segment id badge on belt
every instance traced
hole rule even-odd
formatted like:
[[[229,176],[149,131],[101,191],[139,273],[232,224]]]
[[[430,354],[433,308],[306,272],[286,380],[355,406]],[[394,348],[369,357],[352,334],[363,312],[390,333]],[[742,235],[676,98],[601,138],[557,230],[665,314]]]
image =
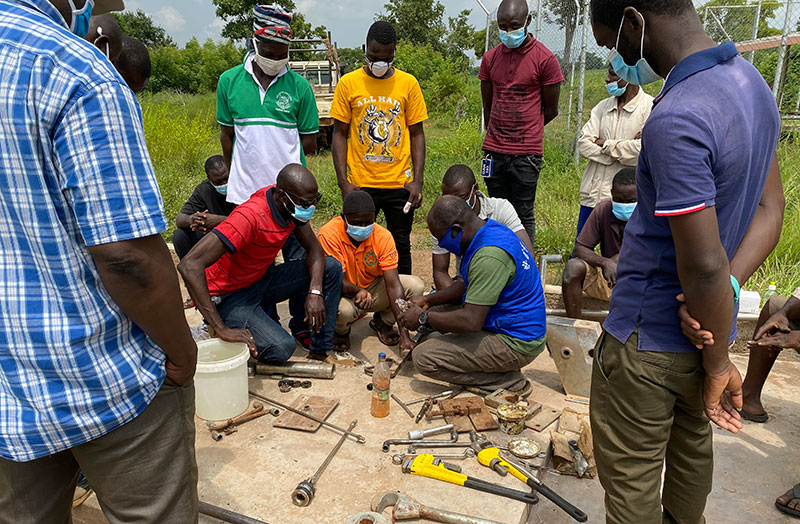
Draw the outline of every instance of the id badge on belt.
[[[481,176],[484,178],[488,178],[492,176],[493,170],[493,157],[488,153],[483,156],[481,167]]]

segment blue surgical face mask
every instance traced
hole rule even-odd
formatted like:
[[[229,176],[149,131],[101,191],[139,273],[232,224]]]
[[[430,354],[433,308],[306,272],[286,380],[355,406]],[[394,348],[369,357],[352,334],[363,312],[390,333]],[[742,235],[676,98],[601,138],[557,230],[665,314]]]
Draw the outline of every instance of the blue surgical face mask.
[[[85,4],[81,9],[77,9],[75,5],[75,0],[68,0],[70,5],[72,14],[70,27],[69,28],[71,32],[80,37],[83,38],[87,35],[89,31],[91,12],[94,5],[94,0],[86,0]]]
[[[301,207],[295,204],[287,192],[286,196],[288,200],[292,203],[294,208],[294,212],[290,212],[290,215],[298,222],[305,224],[311,220],[315,212],[316,206],[312,204],[307,207]],[[288,206],[287,209],[288,212]]]
[[[347,234],[354,240],[358,242],[361,242],[367,239],[372,234],[374,227],[374,223],[367,226],[355,226],[350,224],[345,220]]]
[[[461,241],[463,234],[463,230],[459,225],[459,230],[455,237],[452,236],[452,232],[456,225],[452,225],[446,232],[442,238],[438,243],[439,246],[447,250],[457,256],[461,256]]]
[[[521,46],[524,42],[527,36],[526,26],[514,31],[507,31],[499,30],[499,37],[502,43],[507,47],[511,49],[515,49]]]
[[[226,184],[218,186],[214,186],[215,190],[220,194],[222,195],[226,195],[227,193],[227,182]]]
[[[638,16],[642,19],[643,27],[640,48],[640,58],[634,66],[628,65],[617,50],[624,21],[624,16],[621,22],[615,46],[611,51],[609,55],[609,61],[615,72],[620,78],[630,84],[641,85],[646,85],[654,82],[661,78],[652,68],[643,56],[643,47],[645,20],[643,16],[637,12]]]
[[[606,84],[606,88],[609,95],[615,97],[620,97],[626,92],[627,86],[623,87],[619,87],[617,82],[611,82],[613,83]]]
[[[637,202],[627,203],[622,203],[616,202],[612,200],[612,212],[616,218],[622,221],[629,221],[635,208],[636,208]]]

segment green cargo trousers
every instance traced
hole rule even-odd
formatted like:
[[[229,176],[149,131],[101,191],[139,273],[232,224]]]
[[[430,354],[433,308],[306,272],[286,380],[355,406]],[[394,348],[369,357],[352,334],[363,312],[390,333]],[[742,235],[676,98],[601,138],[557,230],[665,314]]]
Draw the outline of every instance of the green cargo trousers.
[[[604,331],[595,349],[592,378],[590,416],[594,442],[594,452],[600,480],[605,492],[606,522],[616,524],[696,524],[705,522],[703,514],[712,485],[713,465],[712,430],[703,410],[702,391],[704,376],[700,353],[675,353],[638,351],[638,335],[635,331],[624,345]],[[662,494],[661,479],[665,462],[666,467]]]

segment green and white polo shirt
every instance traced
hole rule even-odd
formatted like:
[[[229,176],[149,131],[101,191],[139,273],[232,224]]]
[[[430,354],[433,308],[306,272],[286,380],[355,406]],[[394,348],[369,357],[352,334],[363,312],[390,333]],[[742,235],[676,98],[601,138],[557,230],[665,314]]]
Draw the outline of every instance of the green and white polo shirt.
[[[319,127],[319,119],[313,90],[306,79],[287,68],[283,69],[265,91],[253,73],[253,54],[244,63],[223,73],[219,79],[217,91],[217,120],[222,125],[235,127],[235,137],[228,185],[227,200],[235,204],[244,203],[258,189],[275,184],[278,172],[289,163],[306,163],[299,134],[317,134]]]

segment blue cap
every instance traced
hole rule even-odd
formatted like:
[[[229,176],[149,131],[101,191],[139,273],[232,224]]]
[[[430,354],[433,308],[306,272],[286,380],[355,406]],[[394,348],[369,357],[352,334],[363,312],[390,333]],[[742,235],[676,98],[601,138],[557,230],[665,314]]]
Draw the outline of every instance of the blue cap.
[[[384,359],[386,358],[386,354],[382,352],[381,353],[380,352],[378,356],[379,358],[380,359]]]

